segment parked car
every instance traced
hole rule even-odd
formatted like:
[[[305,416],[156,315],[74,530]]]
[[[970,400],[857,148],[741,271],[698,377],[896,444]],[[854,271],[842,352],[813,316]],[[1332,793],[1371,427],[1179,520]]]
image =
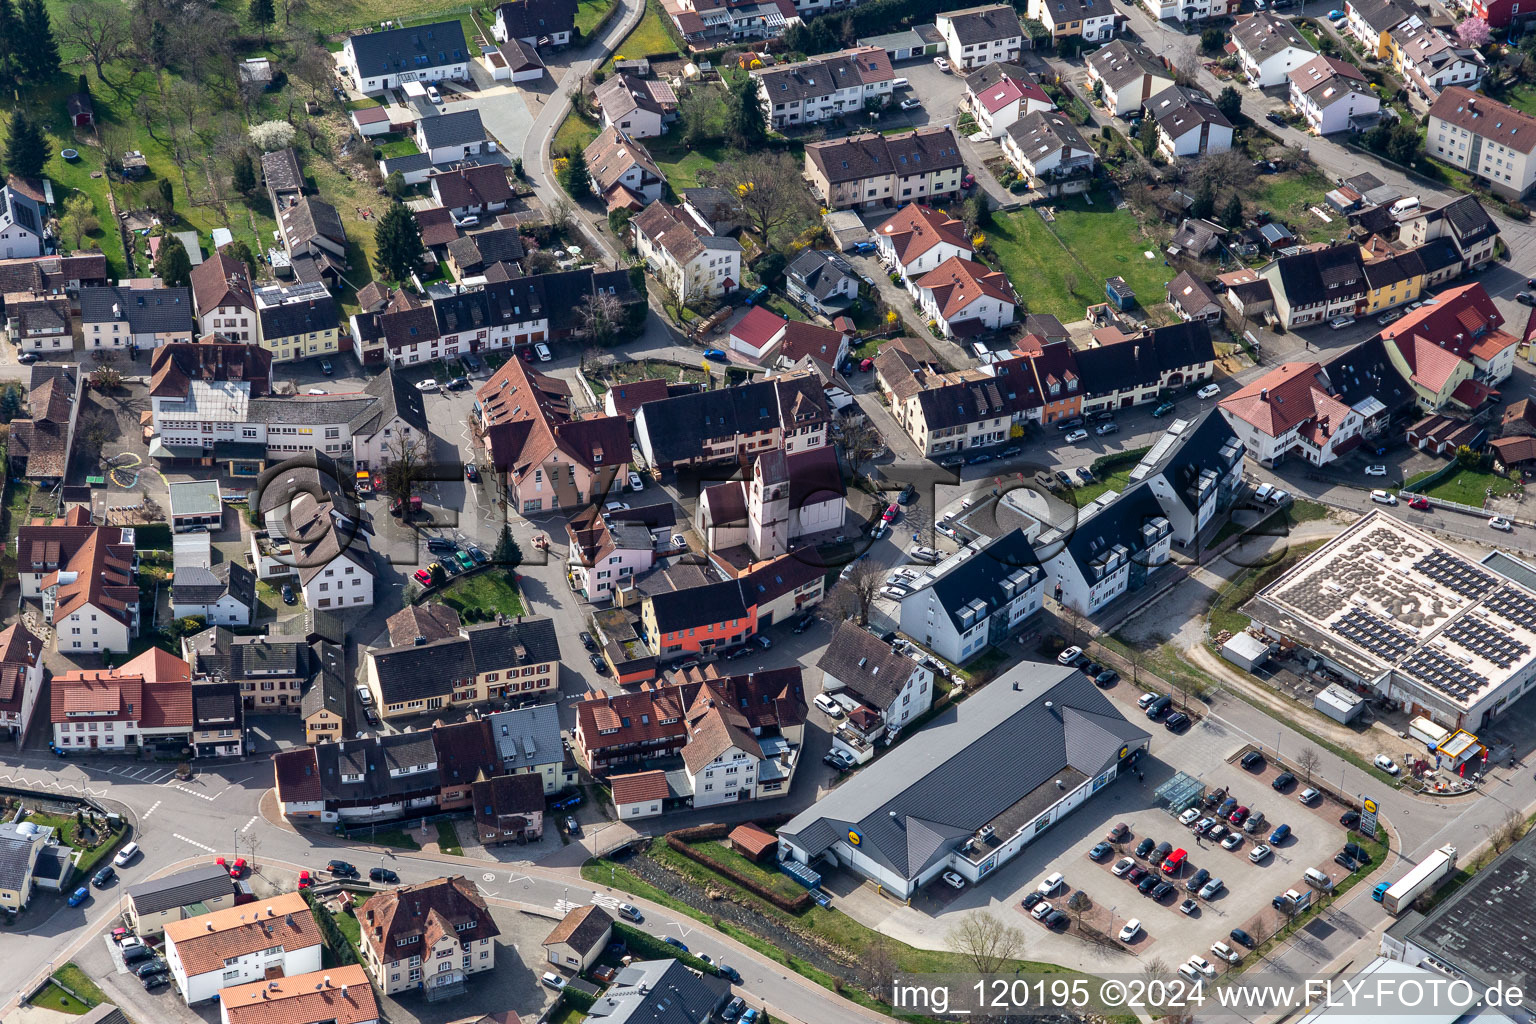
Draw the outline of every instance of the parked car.
[[[944,882],[956,890],[964,889],[965,881],[960,875],[953,871],[945,871],[941,876]]]
[[[846,750],[838,749],[827,752],[823,759],[824,763],[839,771],[849,771],[855,767],[856,763],[851,755]]]
[[[543,972],[540,978],[541,983],[550,988],[559,991],[563,989],[567,983],[567,979],[561,975],[553,971]]]
[[[1154,873],[1149,873],[1137,883],[1137,890],[1144,896],[1150,896],[1152,890],[1161,884],[1161,879]]]
[[[1229,937],[1240,944],[1251,949],[1258,945],[1251,935],[1241,928],[1234,928],[1229,933]]]
[[[1334,862],[1344,867],[1348,871],[1352,873],[1360,866],[1354,859],[1344,852],[1335,855]]]
[[[1504,517],[1494,516],[1488,520],[1488,525],[1493,529],[1508,533],[1513,532],[1513,523]]]
[[[899,105],[901,110],[913,110],[921,107],[921,102],[915,98],[908,98],[902,100]]]
[[[1210,872],[1204,868],[1200,868],[1184,883],[1186,891],[1193,893],[1197,892],[1210,879]]]
[[[1037,891],[1048,897],[1053,895],[1063,887],[1064,883],[1063,875],[1059,872],[1055,872],[1050,875],[1039,883],[1037,887]]]
[[[1106,669],[1093,676],[1096,685],[1106,688],[1115,684],[1120,678],[1118,671],[1111,669]]]
[[[297,597],[291,584],[283,583],[281,590],[282,599],[286,605],[293,605],[297,602]]]
[[[1272,845],[1276,845],[1284,841],[1290,836],[1291,830],[1288,824],[1282,823],[1275,827],[1271,832],[1268,841]]]
[[[1281,127],[1286,127],[1288,123],[1284,117],[1278,112],[1273,111],[1266,113],[1265,118],[1272,123]]]
[[[1364,472],[1368,476],[1381,476],[1383,477],[1387,475],[1387,468],[1385,464],[1372,464],[1367,466]]]
[[[1222,879],[1218,878],[1213,878],[1202,887],[1199,892],[1200,899],[1208,900],[1212,899],[1220,893],[1224,887],[1224,883]]]
[[[1112,867],[1112,874],[1117,877],[1123,877],[1136,866],[1133,858],[1125,857],[1116,862]]]
[[[1228,851],[1236,850],[1240,846],[1243,841],[1243,835],[1238,832],[1234,831],[1221,840],[1221,846]]]
[[[116,871],[112,866],[108,865],[101,868],[93,875],[91,884],[97,888],[103,888],[114,880],[116,876]]]
[[[1100,861],[1109,855],[1113,849],[1109,843],[1105,842],[1100,842],[1093,847],[1089,852],[1089,858],[1095,861]]]
[[[1306,788],[1298,797],[1299,802],[1305,805],[1309,805],[1321,797],[1320,791],[1314,788]]]
[[[1263,862],[1271,853],[1271,847],[1265,844],[1259,844],[1249,851],[1248,858],[1251,863],[1258,864]]]
[[[934,65],[941,71],[947,73],[950,71],[950,65],[946,58],[942,57],[935,57],[933,61]]]
[[[1283,791],[1295,784],[1296,778],[1291,772],[1283,772],[1272,781],[1272,788],[1276,791]]]
[[[1160,902],[1164,899],[1171,893],[1175,891],[1175,887],[1170,883],[1166,881],[1162,881],[1155,885],[1147,896],[1155,902]]]
[[[1431,509],[1431,503],[1427,497],[1421,495],[1413,497],[1409,502],[1409,507],[1414,510],[1427,511]]]
[[[704,349],[703,356],[706,359],[721,362],[727,361],[726,353],[722,350],[715,348]]]
[[[1238,806],[1228,817],[1228,821],[1233,824],[1240,826],[1246,819],[1249,813],[1249,809],[1245,806]]]
[[[1339,817],[1339,823],[1346,828],[1352,829],[1359,824],[1360,818],[1360,812],[1356,810],[1349,810]]]
[[[1106,836],[1106,840],[1112,843],[1125,841],[1130,835],[1130,828],[1125,822],[1119,822],[1109,830]]]
[[[135,842],[130,842],[119,850],[113,860],[113,864],[119,867],[124,866],[131,862],[140,852],[140,846]]]
[[[1119,432],[1119,425],[1113,422],[1098,424],[1094,429],[1094,433],[1098,436],[1108,436]]]
[[[1171,732],[1178,732],[1187,727],[1191,720],[1189,716],[1181,712],[1175,712],[1167,717],[1164,723],[1166,729]]]
[[[792,628],[792,633],[797,635],[802,633],[816,623],[816,615],[812,612],[807,612],[800,616],[795,622]]]
[[[90,893],[88,887],[82,886],[74,891],[68,898],[67,903],[69,907],[76,907],[83,903],[90,898]]]
[[[171,980],[169,973],[162,971],[141,979],[141,983],[146,991],[152,991],[169,985]]]
[[[1400,771],[1399,767],[1385,754],[1379,754],[1374,758],[1373,763],[1375,767],[1390,775],[1396,776]]]
[[[1119,941],[1127,943],[1132,941],[1137,937],[1141,930],[1141,924],[1139,919],[1133,918],[1127,921],[1118,934]]]
[[[1521,304],[1529,306],[1536,306],[1536,295],[1528,291],[1521,291],[1516,294],[1515,299]]]
[[[1029,892],[1021,901],[1021,906],[1026,910],[1032,910],[1046,899],[1037,892]]]
[[[1393,494],[1384,490],[1377,489],[1370,492],[1371,500],[1376,503],[1391,506],[1395,506],[1399,503],[1397,497]]]
[[[1245,769],[1252,770],[1256,768],[1262,768],[1265,763],[1264,755],[1258,751],[1250,751],[1245,754],[1241,760],[1241,766]]]
[[[1065,440],[1068,443],[1075,443],[1086,440],[1089,436],[1088,432],[1082,428],[1071,432],[1066,435]]]
[[[1198,808],[1189,808],[1180,815],[1178,820],[1181,825],[1188,826],[1195,822],[1200,816]]]
[[[841,705],[827,694],[823,693],[816,695],[812,703],[825,714],[832,718],[842,718],[845,712]]]
[[[1058,663],[1063,665],[1076,667],[1088,660],[1081,648],[1076,646],[1070,646],[1061,652],[1057,658]]]
[[[583,835],[582,829],[580,823],[572,816],[567,816],[563,822],[563,826],[568,835],[575,837],[579,837]]]
[[[1192,898],[1185,898],[1180,904],[1179,910],[1187,916],[1194,916],[1199,913],[1200,906],[1196,899]]]
[[[1202,399],[1207,399],[1215,397],[1220,394],[1220,388],[1218,384],[1213,383],[1201,388],[1197,393],[1198,397]]]
[[[1328,322],[1331,329],[1338,330],[1343,329],[1355,323],[1355,317],[1348,315],[1333,318]]]
[[[153,957],[144,961],[133,968],[134,973],[141,979],[145,978],[153,974],[168,973],[168,967],[166,961],[158,957]]]
[[[1166,401],[1161,403],[1154,409],[1152,414],[1154,418],[1161,418],[1173,412],[1176,408],[1176,403],[1170,401]]]
[[[1134,851],[1135,856],[1142,859],[1146,859],[1153,851],[1156,845],[1155,841],[1150,837],[1144,837]]]
[[[1151,872],[1146,868],[1136,866],[1129,870],[1123,877],[1125,881],[1133,885],[1137,885]]]
[[[332,859],[326,864],[326,870],[335,878],[361,878],[357,868],[351,864],[342,860]]]

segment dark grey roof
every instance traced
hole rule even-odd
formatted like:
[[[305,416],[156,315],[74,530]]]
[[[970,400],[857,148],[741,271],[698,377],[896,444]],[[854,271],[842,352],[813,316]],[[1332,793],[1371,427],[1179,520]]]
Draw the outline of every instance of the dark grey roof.
[[[1262,62],[1290,46],[1314,54],[1315,50],[1289,21],[1271,12],[1259,12],[1239,19],[1231,31],[1231,38],[1257,62]]]
[[[971,557],[953,566],[928,586],[904,598],[902,602],[935,600],[960,633],[967,631],[979,620],[1041,581],[1045,574],[1033,547],[1023,531],[1016,529],[987,542]]]
[[[314,425],[326,423],[345,423],[372,408],[377,401],[371,396],[344,395],[340,396],[268,396],[250,399],[247,405],[247,421],[274,424]]]
[[[370,436],[387,425],[397,416],[413,429],[425,434],[429,429],[421,392],[402,376],[395,373],[393,367],[386,367],[383,373],[369,380],[363,390],[377,400],[370,408],[356,416],[348,425],[354,435]]]
[[[810,293],[823,300],[834,294],[843,282],[854,278],[851,266],[838,254],[823,250],[807,249],[788,265],[785,272],[788,277],[796,281]]]
[[[607,518],[613,521],[629,521],[642,523],[651,530],[674,527],[677,521],[676,506],[668,501],[655,504],[640,506],[633,506],[629,509],[606,513]]]
[[[849,619],[839,623],[830,643],[816,666],[845,685],[846,690],[877,711],[883,712],[894,703],[913,674],[919,667],[915,661],[894,651],[892,647]]]
[[[344,649],[338,644],[319,641],[311,646],[311,663],[317,668],[301,699],[301,715],[306,718],[323,710],[328,710],[343,719],[343,735],[351,735],[351,702],[344,670],[345,662]]]
[[[142,916],[191,905],[221,896],[231,891],[232,883],[227,870],[208,862],[161,878],[126,887],[126,893],[137,914]]]
[[[358,70],[364,78],[377,78],[394,74],[417,74],[428,69],[467,62],[470,56],[465,42],[461,22],[454,20],[352,36],[348,41],[355,55]]]
[[[799,379],[776,378],[710,391],[672,397],[644,404],[637,415],[644,415],[646,433],[657,463],[668,464],[697,457],[702,454],[704,440],[752,433],[790,425],[780,422],[785,410],[796,400],[792,394]],[[819,401],[819,409],[810,409],[824,421],[829,418],[824,393],[818,383],[813,390],[802,392],[812,404]]]
[[[861,835],[860,852],[909,880],[947,855],[977,830],[1043,787],[1049,787],[1046,808],[1060,796],[1051,783],[1068,767],[1091,780],[1116,763],[1122,745],[1139,746],[1150,737],[1128,722],[1083,673],[1060,665],[1024,662],[962,703],[945,710],[918,736],[907,739],[778,830],[814,857],[856,829]]]
[[[314,750],[323,796],[329,800],[346,800],[362,806],[372,802],[392,802],[418,794],[423,795],[436,793],[440,787],[440,776],[436,767],[437,755],[431,732],[425,731],[375,736],[367,739],[317,744]],[[343,783],[341,777],[348,774],[362,775],[361,781]],[[428,770],[419,770],[428,765],[433,766]]]
[[[1392,416],[1416,404],[1415,393],[1397,370],[1387,351],[1386,343],[1378,334],[1322,364],[1330,394],[1352,407],[1369,398],[1380,400]]]
[[[0,888],[23,893],[28,893],[27,879],[32,867],[32,850],[34,840],[17,831],[14,825],[9,822],[0,827]]]
[[[191,332],[193,328],[193,311],[189,289],[184,287],[166,288],[88,287],[80,289],[81,320],[86,323],[104,323],[117,319],[125,319],[133,333]]]
[[[388,705],[443,695],[452,690],[456,680],[471,678],[482,673],[560,660],[560,651],[552,620],[545,618],[526,618],[520,623],[487,623],[466,627],[461,635],[418,645],[377,649],[371,652],[383,702]]]
[[[1016,10],[1008,5],[991,5],[941,13],[937,17],[949,19],[955,36],[964,45],[997,41],[1023,36],[1023,29]]]
[[[1077,514],[1076,520],[1065,525],[1070,534],[1065,545],[1070,556],[1090,582],[1096,578],[1095,566],[1119,547],[1131,558],[1137,558],[1154,540],[1153,535],[1162,535],[1171,529],[1160,503],[1148,484],[1139,484],[1128,488],[1106,505],[1092,505]]]
[[[195,729],[210,729],[227,728],[235,730],[237,734],[243,726],[243,711],[240,684],[232,682],[207,682],[194,684],[192,690],[193,723]]]
[[[291,147],[274,152],[263,154],[261,160],[264,179],[267,189],[272,192],[302,191],[304,187],[304,180],[295,150]]]
[[[536,39],[542,36],[573,31],[577,9],[576,0],[515,0],[496,7],[497,20],[503,20],[512,39]]]
[[[1353,245],[1337,245],[1329,248],[1282,257],[1275,262],[1281,287],[1292,307],[1341,300],[1350,295],[1364,294],[1366,284],[1359,249]],[[1352,276],[1354,284],[1345,284]]]
[[[272,340],[337,329],[341,322],[340,307],[330,295],[320,295],[304,301],[294,301],[259,307],[258,312],[261,322],[262,338]]]
[[[308,649],[302,638],[281,636],[237,636],[225,627],[212,627],[187,639],[185,645],[191,656],[194,675],[235,681],[305,677],[309,675]]]
[[[483,330],[496,325],[527,321],[538,318],[548,306],[544,302],[536,278],[521,277],[491,283],[482,289],[462,292],[434,300],[431,310],[435,325],[441,334]]]
[[[416,124],[427,149],[451,146],[464,146],[484,141],[487,137],[478,109],[468,109],[421,118]]]
[[[512,770],[562,761],[564,756],[558,707],[554,704],[543,704],[486,715],[486,719],[504,766]]]
[[[520,260],[527,254],[518,228],[499,228],[459,237],[448,243],[448,252],[461,269],[488,265],[495,262]]]
[[[1536,948],[1523,937],[1536,933],[1536,902],[1530,898],[1530,887],[1536,872],[1536,831],[1527,834],[1419,920],[1391,928],[1393,935],[1421,948],[1454,971],[1486,984],[1494,984],[1496,978],[1527,987],[1536,979]]]
[[[1065,149],[1091,155],[1093,151],[1076,126],[1066,117],[1058,111],[1037,111],[1024,115],[1005,129],[1027,159],[1033,163],[1044,155]]]
[[[719,977],[698,974],[675,959],[634,962],[620,971],[613,982],[587,1013],[588,1020],[609,1024],[704,1024],[730,995],[730,985]]]
[[[1394,0],[1354,0],[1350,5],[1353,12],[1365,24],[1379,33],[1395,27],[1410,16],[1410,11],[1405,9]]]
[[[174,604],[201,605],[214,605],[227,594],[233,597],[248,609],[255,606],[255,578],[250,569],[239,563],[223,562],[210,567],[194,566],[177,568],[172,581],[172,599]]]
[[[655,594],[650,597],[658,631],[668,632],[731,620],[745,618],[747,614],[747,603],[743,596],[743,580],[732,579],[724,581]]]
[[[386,158],[383,162],[382,170],[386,177],[390,174],[398,171],[404,174],[416,171],[428,170],[434,167],[430,154],[424,153],[415,153],[398,157]]]
[[[1088,64],[1113,92],[1131,82],[1142,80],[1144,75],[1160,76],[1172,82],[1173,74],[1153,52],[1141,43],[1120,39],[1116,39],[1085,58]]]
[[[1218,410],[1210,409],[1193,425],[1181,420],[1175,422],[1131,474],[1131,480],[1135,483],[1161,473],[1185,509],[1193,513],[1199,509],[1203,484],[1209,488],[1245,456],[1246,449]]]
[[[1202,124],[1211,124],[1231,128],[1231,123],[1204,91],[1194,88],[1172,86],[1155,94],[1145,105],[1161,129],[1175,139]]]
[[[1498,228],[1477,198],[1471,195],[1463,195],[1451,201],[1436,211],[1451,227],[1460,245],[1464,249],[1500,233]]]

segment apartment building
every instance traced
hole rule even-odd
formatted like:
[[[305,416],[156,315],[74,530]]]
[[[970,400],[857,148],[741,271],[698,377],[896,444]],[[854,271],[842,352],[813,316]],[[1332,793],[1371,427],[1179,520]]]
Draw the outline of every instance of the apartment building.
[[[741,245],[735,239],[715,234],[713,226],[696,216],[689,209],[658,201],[650,204],[630,221],[637,250],[655,277],[674,291],[682,301],[689,302],[704,298],[716,298],[736,289],[741,281]]]
[[[947,124],[888,135],[868,133],[835,140],[809,143],[805,148],[804,174],[823,203],[833,209],[902,205],[935,197],[958,195],[965,166],[952,127]]]
[[[810,57],[800,62],[778,64],[750,70],[766,112],[769,127],[775,130],[799,124],[811,124],[863,111],[872,105],[883,108],[890,103],[895,77],[888,54],[882,47],[856,46],[839,52]]]
[[[272,353],[275,362],[330,356],[339,352],[341,317],[340,309],[326,285],[320,282],[257,287],[253,292],[261,347]]]
[[[1353,64],[1333,58],[1320,55],[1289,74],[1289,96],[1292,107],[1302,114],[1313,131],[1322,136],[1356,128],[1358,118],[1373,123],[1381,107],[1381,101],[1371,89],[1364,76]]]
[[[297,893],[285,893],[262,900],[166,923],[164,955],[179,993],[189,1007],[215,997],[221,991],[241,984],[320,971],[323,943],[318,924],[303,897]]]
[[[1048,578],[1032,545],[1022,530],[1015,529],[983,543],[979,548],[966,547],[917,578],[912,592],[899,600],[901,630],[952,664],[963,665],[987,648],[1003,643],[1042,608]]]
[[[1027,180],[1031,189],[1050,195],[1074,194],[1090,188],[1097,165],[1096,152],[1069,119],[1058,111],[1031,113],[1021,118],[1007,129],[1001,140],[1004,156]]]
[[[903,345],[886,345],[875,359],[876,378],[889,403],[894,418],[926,457],[942,456],[971,448],[995,445],[1022,432],[1025,421],[1039,420],[1042,398],[1029,361],[1021,358],[1000,361],[976,370],[937,372],[914,357]]]
[[[525,699],[553,691],[558,687],[560,650],[552,620],[545,618],[524,618],[519,622],[493,622],[462,626],[457,635],[424,643],[370,649],[366,652],[363,679],[381,716],[388,720],[438,712],[442,709]]]
[[[1086,56],[1091,89],[1102,83],[1102,99],[1108,112],[1114,116],[1130,118],[1137,115],[1150,98],[1175,84],[1174,74],[1164,61],[1141,43],[1118,39]]]
[[[410,992],[422,993],[431,1001],[464,993],[469,976],[494,969],[495,938],[501,933],[476,886],[462,876],[451,876],[420,883],[403,885],[373,895],[357,910],[363,965],[376,986],[387,996]]]
[[[344,44],[338,62],[357,90],[369,96],[399,88],[408,82],[468,81],[471,55],[465,43],[462,25],[458,20],[452,20],[417,26],[388,29],[350,36]]]
[[[190,281],[196,314],[199,335],[218,335],[235,342],[253,342],[258,340],[257,313],[249,268],[220,251],[191,270]]]
[[[1445,88],[1430,109],[1425,144],[1428,154],[1453,165],[1484,181],[1499,196],[1517,199],[1527,194],[1536,182],[1536,118],[1459,86]]]
[[[1312,59],[1317,52],[1289,21],[1272,12],[1262,11],[1252,14],[1239,16],[1232,30],[1228,47],[1238,58],[1250,84],[1261,89],[1285,84],[1289,73]]]
[[[142,349],[151,349],[173,342],[192,342],[196,328],[190,290],[186,288],[113,286],[82,288],[80,294],[80,317],[85,349],[89,351],[133,352]]]
[[[816,375],[796,372],[724,389],[670,397],[642,404],[635,414],[634,437],[648,464],[665,470],[685,465],[730,462],[745,464],[760,453],[779,448],[790,454],[827,444],[831,414],[824,391]]]
[[[935,18],[935,27],[945,42],[947,56],[952,68],[958,71],[980,68],[994,62],[1016,60],[1024,47],[1025,36],[1017,11],[1010,5],[994,4],[941,13]]]

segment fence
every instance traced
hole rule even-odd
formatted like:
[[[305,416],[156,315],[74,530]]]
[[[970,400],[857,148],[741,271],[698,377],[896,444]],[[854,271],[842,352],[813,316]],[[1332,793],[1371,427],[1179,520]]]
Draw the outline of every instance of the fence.
[[[1453,458],[1451,462],[1423,478],[1405,484],[1400,489],[1401,491],[1415,494],[1422,493],[1455,475],[1462,469],[1461,465]]]

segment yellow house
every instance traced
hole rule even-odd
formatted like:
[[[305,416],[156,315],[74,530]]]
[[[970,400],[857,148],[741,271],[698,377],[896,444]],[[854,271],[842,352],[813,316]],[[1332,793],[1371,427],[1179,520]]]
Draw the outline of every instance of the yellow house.
[[[338,306],[324,285],[319,283],[265,286],[256,290],[258,338],[261,347],[272,353],[273,362],[281,362],[332,355],[339,351],[341,316]]]
[[[1453,394],[1462,383],[1473,376],[1475,369],[1473,362],[1419,334],[1412,334],[1391,339],[1384,345],[1389,359],[1412,387],[1419,407],[1426,412],[1439,412],[1451,403]]]
[[[1344,6],[1347,18],[1346,31],[1378,60],[1392,59],[1393,43],[1392,30],[1407,22],[1415,26],[1422,26],[1421,18],[1396,0],[1349,0]]]
[[[1363,264],[1366,281],[1366,301],[1365,314],[1372,314],[1416,301],[1424,286],[1426,272],[1422,259],[1416,251],[1410,251],[1369,261],[1369,252],[1362,247],[1362,254],[1368,261]]]

